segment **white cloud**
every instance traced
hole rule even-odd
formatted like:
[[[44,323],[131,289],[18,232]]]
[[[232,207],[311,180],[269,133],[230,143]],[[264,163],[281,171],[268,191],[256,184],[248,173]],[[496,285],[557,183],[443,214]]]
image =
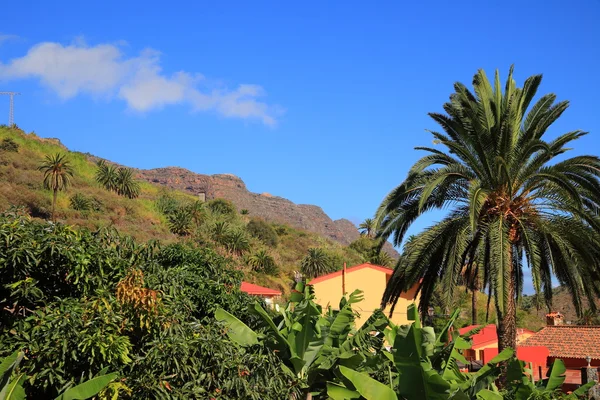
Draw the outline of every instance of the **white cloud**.
[[[206,79],[200,74],[192,74],[182,71],[169,75],[164,73],[160,65],[160,54],[156,51],[149,49],[134,57],[127,57],[116,44],[105,44],[90,46],[80,39],[68,46],[57,43],[47,42],[35,45],[22,57],[11,60],[7,63],[0,63],[0,80],[37,79],[46,87],[53,91],[62,99],[69,99],[81,94],[111,98],[118,98],[125,101],[129,109],[140,112],[146,112],[162,108],[169,105],[187,104],[195,111],[213,111],[225,117],[258,120],[269,126],[275,125],[277,116],[282,112],[280,108],[272,106],[257,99],[264,96],[264,90],[258,85],[242,84],[233,90],[225,88],[220,89],[202,90],[201,85]]]

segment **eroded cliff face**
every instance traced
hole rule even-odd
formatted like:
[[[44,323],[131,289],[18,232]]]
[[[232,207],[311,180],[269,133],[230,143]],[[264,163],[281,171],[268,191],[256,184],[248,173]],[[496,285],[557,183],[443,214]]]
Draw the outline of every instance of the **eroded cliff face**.
[[[271,195],[267,193],[260,194],[249,192],[244,183],[239,177],[229,174],[203,175],[178,167],[170,167],[139,171],[139,177],[147,181],[180,190],[184,190],[199,196],[205,196],[206,200],[217,198],[223,198],[231,201],[239,210],[247,208],[252,216],[257,216],[271,222],[284,223],[295,227],[313,232],[347,245],[359,237],[359,233],[355,225],[347,219],[332,220],[320,207],[313,205],[296,204],[284,198]],[[391,245],[387,244],[384,248],[389,254],[396,258],[398,254]]]

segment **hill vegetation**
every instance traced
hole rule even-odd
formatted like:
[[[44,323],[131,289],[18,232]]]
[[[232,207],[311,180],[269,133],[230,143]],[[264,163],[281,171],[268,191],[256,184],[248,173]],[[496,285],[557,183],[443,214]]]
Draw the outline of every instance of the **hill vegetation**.
[[[294,271],[301,271],[302,261],[311,249],[319,249],[327,259],[326,271],[340,269],[345,261],[351,265],[371,260],[392,265],[392,258],[375,259],[371,250],[365,251],[365,246],[345,246],[328,238],[283,224],[268,223],[244,210],[239,211],[225,199],[216,199],[203,203],[187,192],[175,190],[137,179],[131,170],[83,153],[69,151],[56,139],[44,139],[33,133],[28,134],[16,128],[0,127],[0,206],[0,210],[6,210],[13,206],[23,207],[32,217],[39,219],[51,219],[54,192],[43,186],[44,174],[37,169],[47,158],[61,153],[68,162],[73,173],[66,188],[56,192],[56,220],[66,224],[96,230],[104,228],[116,228],[121,234],[131,236],[141,242],[159,240],[164,243],[182,242],[208,246],[229,259],[242,272],[247,280],[288,292]],[[257,267],[257,257],[272,264],[269,268]]]

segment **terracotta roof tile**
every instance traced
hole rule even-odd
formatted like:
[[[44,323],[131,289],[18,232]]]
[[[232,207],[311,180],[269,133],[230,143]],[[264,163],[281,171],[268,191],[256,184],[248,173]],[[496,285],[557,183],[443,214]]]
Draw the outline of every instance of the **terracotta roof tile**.
[[[585,326],[560,325],[556,326],[547,326],[523,342],[523,346],[544,346],[548,348],[550,357],[586,358],[588,355],[594,359],[600,359],[600,326]]]
[[[280,296],[282,293],[279,291],[246,282],[242,282],[240,287],[241,291],[245,292],[251,295],[268,296]]]

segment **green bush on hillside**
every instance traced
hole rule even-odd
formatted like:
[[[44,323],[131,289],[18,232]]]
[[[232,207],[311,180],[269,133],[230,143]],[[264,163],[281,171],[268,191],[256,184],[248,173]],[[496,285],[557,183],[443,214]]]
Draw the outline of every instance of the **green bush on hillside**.
[[[250,235],[261,240],[265,244],[271,247],[276,247],[278,243],[278,237],[277,233],[273,227],[268,223],[261,219],[256,218],[252,218],[247,224],[246,229]]]
[[[0,150],[2,150],[8,152],[18,152],[19,150],[19,144],[15,142],[12,138],[4,138],[0,143]]]
[[[92,208],[92,204],[90,200],[84,195],[80,193],[75,193],[70,199],[70,204],[71,208],[77,211],[87,212],[88,211]]]
[[[215,199],[206,203],[207,207],[213,214],[225,216],[232,216],[236,214],[236,209],[234,205],[230,201],[223,199]]]

